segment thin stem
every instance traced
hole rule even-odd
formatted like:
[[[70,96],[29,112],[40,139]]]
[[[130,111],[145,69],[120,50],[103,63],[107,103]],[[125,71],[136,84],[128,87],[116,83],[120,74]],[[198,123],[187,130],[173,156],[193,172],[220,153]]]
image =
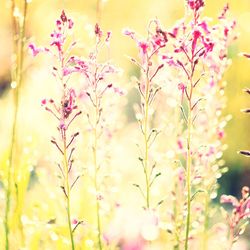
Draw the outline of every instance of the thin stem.
[[[99,250],[102,250],[101,231],[100,210],[100,205],[97,194],[99,192],[98,179],[98,170],[99,170],[97,162],[97,154],[98,138],[97,129],[99,118],[100,112],[99,107],[99,103],[96,88],[95,90],[95,117],[94,136],[94,141],[93,154],[95,171],[94,182],[94,184],[96,192],[96,211],[97,221],[98,239],[98,246]]]
[[[68,145],[67,140],[66,129],[61,130],[63,142],[63,153],[64,173],[64,177],[65,175],[64,182],[64,189],[66,201],[67,218],[71,244],[71,249],[74,250],[75,248],[73,233],[71,222],[71,218],[70,199],[70,193],[69,174],[69,170],[71,170],[72,164],[72,159],[69,163],[69,159],[67,153]],[[59,57],[61,61],[61,78],[60,76],[61,83],[63,87],[63,104],[65,101],[64,99],[66,95],[66,85],[64,81],[63,68],[64,70],[64,59],[65,59],[63,51],[59,54]],[[71,154],[70,152],[70,156],[71,158]]]
[[[64,166],[65,184],[65,191],[67,195],[66,198],[67,201],[66,204],[68,223],[69,231],[70,235],[71,245],[72,250],[76,249],[75,248],[74,243],[73,233],[71,224],[71,220],[70,203],[70,193],[69,176],[69,170],[68,172],[69,166],[68,161],[67,150],[66,133],[64,132],[63,140],[64,142],[63,154],[64,156]]]
[[[185,250],[189,249],[188,248],[188,244],[190,227],[191,207],[191,170],[192,160],[190,144],[191,144],[192,123],[192,93],[193,89],[192,78],[190,81],[190,92],[188,102],[188,120],[187,127],[188,131],[187,140],[187,153],[186,172],[186,177],[187,197],[187,212],[186,225],[185,244]]]
[[[11,192],[12,180],[11,175],[14,174],[14,168],[13,164],[14,160],[14,151],[16,143],[17,131],[17,120],[19,108],[19,92],[21,85],[22,81],[23,65],[24,43],[25,31],[26,24],[27,8],[27,4],[26,0],[24,0],[24,8],[23,19],[21,24],[19,24],[20,33],[18,37],[17,30],[17,23],[14,16],[15,5],[15,1],[12,1],[12,6],[11,11],[13,31],[13,45],[14,53],[17,57],[16,61],[14,64],[14,71],[12,74],[12,80],[16,81],[16,87],[14,90],[14,115],[12,129],[12,133],[10,149],[9,160],[9,164],[7,176],[6,204],[5,211],[5,219],[4,223],[5,227],[5,249],[8,250],[9,248],[9,222],[10,204]],[[18,194],[18,189],[17,192]]]
[[[149,116],[148,118],[149,108],[149,96],[150,82],[148,74],[149,69],[147,70],[146,81],[146,86],[145,101],[145,105],[144,110],[145,108],[144,123],[144,144],[145,148],[144,157],[144,169],[146,185],[146,206],[149,210],[150,206],[150,184],[148,168],[148,152],[149,154],[148,136]]]

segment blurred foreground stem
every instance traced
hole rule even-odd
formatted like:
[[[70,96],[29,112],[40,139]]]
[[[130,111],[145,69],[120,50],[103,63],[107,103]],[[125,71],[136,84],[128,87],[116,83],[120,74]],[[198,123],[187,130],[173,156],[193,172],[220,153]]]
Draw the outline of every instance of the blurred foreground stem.
[[[15,57],[15,62],[13,63],[12,76],[12,86],[11,86],[14,90],[14,114],[12,127],[11,140],[10,150],[9,157],[9,164],[7,172],[7,184],[6,195],[5,218],[4,222],[5,230],[5,249],[8,250],[9,248],[9,234],[10,230],[9,225],[9,219],[11,194],[12,182],[12,175],[14,175],[14,164],[13,166],[14,158],[14,153],[16,145],[17,129],[17,122],[19,107],[19,94],[22,82],[23,70],[24,41],[25,35],[26,22],[27,10],[27,4],[26,0],[23,1],[23,16],[15,17],[14,13],[16,9],[15,1],[14,0],[10,3],[12,4],[11,8],[11,12],[13,35],[13,53]]]

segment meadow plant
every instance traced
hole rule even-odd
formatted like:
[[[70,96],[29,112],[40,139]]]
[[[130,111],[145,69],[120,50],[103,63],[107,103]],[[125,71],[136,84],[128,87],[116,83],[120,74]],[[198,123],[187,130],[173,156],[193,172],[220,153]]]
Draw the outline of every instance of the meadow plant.
[[[110,99],[108,103],[105,96],[115,95],[120,96],[124,94],[124,91],[116,86],[112,82],[115,74],[119,72],[109,61],[99,62],[99,55],[105,46],[108,52],[111,35],[110,31],[105,36],[97,23],[94,31],[96,42],[93,51],[90,52],[87,58],[75,56],[70,53],[76,45],[74,41],[67,46],[67,34],[73,27],[73,21],[67,17],[63,10],[59,20],[56,21],[56,30],[51,34],[52,40],[50,44],[50,48],[40,47],[36,47],[32,42],[29,46],[34,57],[41,52],[45,52],[52,55],[57,59],[58,65],[53,67],[53,75],[61,84],[62,94],[61,99],[59,104],[51,98],[42,100],[42,106],[58,120],[59,140],[53,137],[51,141],[56,147],[63,158],[63,163],[57,163],[63,182],[61,186],[67,202],[67,208],[68,222],[71,240],[72,249],[74,249],[74,244],[73,233],[76,228],[82,222],[73,223],[77,225],[73,229],[70,212],[70,191],[81,176],[79,175],[70,183],[69,176],[73,166],[73,154],[75,150],[74,143],[75,139],[79,134],[79,132],[73,133],[69,139],[68,134],[68,129],[75,119],[82,113],[76,104],[77,98],[82,106],[83,112],[86,116],[88,123],[88,127],[87,131],[91,133],[91,145],[93,156],[93,162],[89,174],[90,178],[93,182],[96,204],[96,216],[98,237],[97,244],[99,249],[103,249],[100,207],[100,203],[103,199],[104,190],[100,190],[103,181],[99,173],[105,160],[102,157],[105,150],[100,148],[99,144],[100,140],[103,136],[109,140],[117,127],[111,125],[107,118],[103,117],[103,113],[110,112],[109,107],[113,108],[114,103]],[[73,73],[78,73],[80,78],[81,86],[78,92],[74,89],[68,86],[68,82]],[[101,156],[98,155],[100,150],[102,150]],[[55,48],[56,54],[51,50]]]
[[[160,50],[164,48],[168,40],[166,32],[162,30],[158,21],[153,19],[149,24],[146,38],[141,38],[136,35],[134,31],[128,30],[124,30],[124,34],[130,37],[136,42],[139,53],[139,61],[132,57],[131,60],[135,65],[139,67],[141,74],[141,78],[137,81],[137,85],[140,97],[140,102],[139,107],[136,107],[136,115],[143,138],[143,145],[141,151],[145,152],[139,157],[145,177],[145,184],[143,189],[139,184],[133,184],[138,188],[145,199],[145,209],[151,209],[150,198],[150,189],[157,177],[161,175],[161,173],[156,173],[155,170],[156,164],[152,163],[149,157],[149,151],[159,132],[156,128],[151,127],[152,122],[150,118],[153,114],[153,109],[152,104],[154,101],[160,88],[155,81],[156,76],[160,73],[164,65],[163,63],[155,62],[155,58],[159,54]]]
[[[17,181],[14,177],[16,176],[15,172],[17,172],[18,167],[16,166],[17,160],[17,151],[18,140],[17,138],[19,106],[20,100],[20,91],[23,79],[23,71],[24,51],[25,43],[26,21],[28,2],[27,0],[21,1],[20,7],[14,0],[10,2],[11,4],[11,14],[12,28],[13,52],[12,56],[11,83],[11,88],[13,89],[14,111],[14,115],[13,120],[10,147],[8,164],[7,169],[7,176],[5,185],[6,193],[5,217],[4,221],[5,229],[5,250],[9,249],[9,244],[10,222],[9,216],[11,208],[11,202],[12,198],[16,197],[16,202],[15,206],[18,207],[18,195],[13,195],[13,191],[15,191],[14,193],[18,194],[18,186]],[[17,220],[20,222],[20,213]],[[22,228],[19,223],[19,228],[23,229]]]
[[[209,220],[211,213],[209,208],[211,200],[216,198],[217,180],[227,169],[221,167],[224,163],[220,160],[224,147],[222,141],[224,137],[224,128],[230,117],[221,118],[222,111],[225,106],[224,90],[225,84],[221,79],[230,62],[227,56],[228,46],[236,37],[233,31],[235,27],[235,21],[227,20],[228,4],[219,16],[217,25],[210,25],[209,19],[200,17],[202,10],[205,5],[204,1],[187,1],[186,5],[187,9],[186,17],[175,25],[172,30],[161,29],[158,21],[151,21],[149,27],[154,23],[156,28],[154,33],[149,29],[147,39],[140,39],[133,31],[125,30],[125,34],[135,40],[139,49],[140,62],[132,57],[131,61],[141,68],[141,80],[137,80],[141,103],[136,115],[143,134],[145,138],[145,155],[139,158],[144,169],[146,188],[142,189],[140,185],[136,184],[147,201],[145,207],[149,207],[151,181],[160,176],[161,172],[151,176],[156,164],[160,165],[164,164],[164,150],[156,146],[161,152],[161,158],[151,167],[147,167],[150,139],[154,142],[159,130],[155,129],[151,131],[148,124],[157,124],[161,129],[165,141],[175,141],[176,146],[164,144],[166,157],[174,158],[174,162],[178,162],[180,166],[176,169],[177,181],[169,195],[174,197],[173,209],[169,211],[171,223],[167,223],[160,218],[161,223],[172,226],[163,226],[170,234],[175,235],[175,248],[179,249],[184,243],[184,248],[188,250],[188,244],[200,244],[200,248],[207,249],[207,233],[209,229]],[[149,121],[148,109],[154,99],[156,103],[154,109],[150,106],[151,112]],[[174,112],[167,106],[180,106],[179,111]],[[162,197],[157,197],[161,204],[168,195],[161,193]],[[200,243],[197,242],[201,234],[202,235]],[[201,193],[199,199],[195,196]],[[177,165],[169,162],[166,164]],[[157,58],[153,61],[152,56]],[[171,128],[172,132],[167,131]]]
[[[112,125],[111,117],[116,120],[114,116],[112,117],[108,112],[114,112],[115,108],[114,103],[115,98],[111,95],[123,96],[124,91],[115,85],[117,84],[113,82],[115,77],[119,72],[119,71],[109,60],[101,61],[101,52],[106,48],[109,52],[109,45],[111,37],[111,31],[104,34],[99,25],[96,23],[94,32],[96,42],[93,51],[90,52],[87,58],[79,59],[75,59],[80,70],[83,80],[83,86],[81,90],[80,97],[84,105],[84,114],[86,115],[88,123],[88,130],[91,134],[91,147],[93,156],[93,160],[89,174],[93,182],[96,204],[96,214],[98,242],[98,248],[103,250],[102,234],[103,236],[101,221],[101,204],[103,199],[108,197],[104,197],[105,190],[102,188],[104,184],[104,178],[103,173],[105,173],[104,167],[106,162],[105,157],[107,150],[101,145],[108,144],[113,135],[113,134],[117,127]],[[120,107],[119,103],[116,107]]]
[[[204,224],[204,235],[208,228],[208,207],[210,200],[216,191],[217,178],[221,176],[219,167],[216,160],[221,157],[222,147],[221,140],[224,136],[223,129],[227,120],[220,118],[221,112],[224,106],[223,92],[224,85],[221,82],[223,74],[229,63],[227,56],[227,49],[231,41],[235,39],[233,32],[235,25],[234,21],[230,22],[226,18],[228,6],[224,8],[223,13],[218,17],[219,21],[217,25],[211,26],[206,18],[201,18],[201,12],[204,5],[204,1],[187,1],[187,17],[179,26],[175,26],[170,35],[172,47],[172,53],[167,52],[162,58],[166,61],[168,65],[178,70],[178,87],[181,97],[180,109],[184,119],[184,123],[182,134],[186,136],[186,141],[180,138],[177,142],[180,150],[184,150],[185,172],[186,199],[185,206],[186,219],[185,230],[185,249],[188,249],[189,239],[194,239],[194,235],[190,236],[190,231],[191,223],[194,223],[191,217],[192,212],[191,201],[193,201],[193,209],[195,206],[195,197],[197,193],[204,192],[205,200],[201,214],[205,215],[205,221],[201,223],[200,218],[196,218],[198,224]],[[205,235],[202,243],[206,245]]]
[[[74,180],[70,181],[70,175],[72,171],[74,161],[73,154],[75,150],[74,144],[76,138],[79,134],[79,132],[70,133],[70,126],[78,116],[82,113],[76,104],[76,100],[77,96],[74,88],[69,86],[69,80],[72,73],[77,72],[82,70],[75,65],[81,64],[75,60],[74,56],[70,55],[72,48],[77,44],[73,41],[67,48],[67,36],[73,27],[74,23],[71,19],[67,17],[63,10],[60,17],[56,22],[56,28],[51,35],[51,39],[50,48],[37,48],[34,44],[30,44],[29,47],[34,57],[41,52],[45,52],[51,54],[56,58],[57,64],[53,68],[53,75],[59,83],[59,91],[61,92],[61,96],[60,100],[44,99],[41,102],[42,106],[57,120],[58,124],[57,123],[58,136],[51,139],[51,143],[56,146],[61,157],[61,161],[57,164],[60,174],[62,180],[61,187],[65,197],[65,204],[67,212],[67,216],[71,246],[73,250],[75,247],[73,233],[74,229],[72,227],[73,221],[71,218],[71,207],[70,193],[75,184],[81,176],[77,176]]]

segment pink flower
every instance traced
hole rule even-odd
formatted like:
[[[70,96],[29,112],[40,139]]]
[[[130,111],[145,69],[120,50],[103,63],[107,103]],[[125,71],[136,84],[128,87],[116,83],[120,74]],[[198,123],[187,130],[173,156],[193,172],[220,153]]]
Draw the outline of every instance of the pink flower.
[[[125,29],[124,29],[122,33],[125,35],[131,37],[134,41],[135,39],[135,32],[127,28]]]
[[[54,46],[54,44],[57,48],[59,52],[60,50],[61,52],[63,44],[65,39],[62,34],[62,33],[54,31],[55,32],[51,33],[52,42],[51,40],[50,46]]]
[[[223,130],[219,130],[217,133],[218,137],[220,140],[224,138],[224,131]]]
[[[112,33],[113,32],[109,31],[107,33],[107,38],[106,36],[105,42],[107,42],[107,44],[110,40]]]
[[[222,195],[220,199],[220,202],[223,203],[229,203],[233,205],[235,207],[239,205],[239,203],[237,199],[233,196],[229,195]]]
[[[198,39],[201,37],[201,32],[199,30],[195,30],[193,33],[192,49],[192,51],[193,55],[194,54],[196,47]]]
[[[76,96],[75,90],[71,88],[71,89],[68,90],[68,93],[66,97],[65,95],[64,102],[63,104],[62,102],[62,111],[65,119],[67,119],[72,112],[73,110],[77,108],[77,106],[75,106]]]
[[[185,84],[183,83],[179,83],[178,85],[178,89],[181,90],[182,94],[183,94],[186,88]]]
[[[59,128],[62,130],[66,130],[67,127],[66,126],[64,120],[60,120]]]
[[[226,26],[224,29],[224,36],[227,37],[228,35],[229,30]]]
[[[185,177],[185,169],[183,167],[179,167],[177,170],[178,181],[182,184],[184,183]]]
[[[28,49],[29,48],[31,52],[34,57],[41,52],[45,51],[44,50],[44,49],[36,47],[35,44],[32,43],[28,45]]]
[[[73,23],[72,19],[68,19],[68,28],[71,29],[73,28],[74,22]]]
[[[48,100],[44,99],[41,101],[41,105],[43,106],[46,105],[47,101]]]
[[[209,53],[207,52],[212,52],[214,47],[214,43],[210,42],[206,43],[207,42],[203,42],[203,44],[206,50],[206,53],[205,54]]]
[[[67,22],[67,17],[63,9],[60,17],[63,23]]]
[[[73,219],[72,222],[73,225],[75,225],[79,222],[78,221],[77,219]]]
[[[139,44],[139,47],[144,55],[147,53],[147,50],[149,46],[148,45],[146,42],[139,42],[138,46]]]
[[[117,87],[113,87],[114,92],[120,95],[120,96],[124,95],[124,91],[121,89]]]
[[[209,31],[207,22],[203,21],[200,23],[199,24],[199,25],[207,35],[210,34],[210,31]]]
[[[101,38],[103,33],[101,29],[100,28],[99,24],[96,24],[95,27],[95,35],[100,39]]]
[[[163,47],[165,47],[167,42],[168,42],[167,33],[168,32],[164,32],[161,28],[157,27],[156,29],[156,33],[152,38],[152,40],[154,44],[155,45],[162,48]]]
[[[204,7],[205,3],[204,5],[204,0],[187,0],[188,5],[192,10],[197,11],[202,7]]]
[[[173,28],[172,32],[167,33],[173,38],[176,38],[178,34],[179,28],[180,27],[177,27]]]
[[[183,143],[181,139],[178,139],[177,142],[178,147],[181,151],[184,147],[183,146]]]

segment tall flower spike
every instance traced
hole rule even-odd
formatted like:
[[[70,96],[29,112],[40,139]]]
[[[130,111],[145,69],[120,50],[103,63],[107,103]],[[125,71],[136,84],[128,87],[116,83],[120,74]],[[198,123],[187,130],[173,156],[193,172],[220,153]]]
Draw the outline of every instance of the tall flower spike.
[[[41,52],[46,52],[53,55],[57,60],[57,65],[53,65],[53,75],[61,84],[63,91],[60,100],[47,99],[43,99],[41,103],[44,108],[57,120],[58,138],[52,138],[51,142],[56,148],[61,156],[61,162],[57,164],[60,172],[62,181],[61,188],[65,196],[65,201],[66,205],[68,226],[70,239],[72,250],[75,249],[73,234],[70,203],[71,201],[70,197],[71,190],[78,180],[80,176],[77,176],[76,179],[71,182],[69,175],[72,171],[73,167],[73,153],[75,149],[74,144],[76,138],[79,134],[79,132],[75,132],[69,137],[69,132],[70,126],[81,113],[78,109],[76,102],[77,95],[75,91],[72,87],[68,87],[68,81],[69,77],[72,73],[80,71],[74,56],[69,56],[72,49],[76,44],[74,40],[68,48],[66,48],[65,44],[68,38],[67,35],[68,31],[73,28],[73,22],[66,14],[63,10],[59,18],[56,22],[56,28],[51,35],[51,39],[50,48],[38,48],[33,44],[28,45],[34,56]],[[84,70],[87,68],[83,68],[80,70]]]
[[[136,116],[138,119],[139,126],[143,136],[143,143],[142,150],[143,154],[139,158],[140,162],[142,165],[145,178],[145,184],[143,190],[138,184],[134,185],[139,188],[145,198],[145,208],[149,210],[152,208],[151,193],[150,189],[156,178],[162,174],[160,173],[155,173],[154,165],[149,158],[149,149],[152,144],[159,133],[159,130],[151,128],[150,124],[152,123],[150,109],[153,110],[153,102],[161,88],[155,80],[162,70],[164,65],[160,62],[156,61],[160,52],[167,44],[168,40],[168,36],[167,32],[163,30],[158,20],[152,20],[148,26],[148,36],[144,38],[139,37],[135,32],[127,29],[123,33],[133,39],[136,43],[139,53],[138,52],[139,61],[133,57],[131,60],[136,66],[138,66],[141,72],[141,77],[137,81],[137,85],[140,96],[140,106],[137,107]]]
[[[206,198],[204,203],[204,207],[199,211],[205,215],[204,229],[203,227],[204,237],[202,244],[205,248],[206,246],[209,216],[208,207],[211,199],[209,195],[215,193],[217,180],[216,175],[221,175],[220,170],[214,172],[207,169],[209,165],[211,167],[217,162],[216,155],[218,152],[222,153],[222,145],[221,140],[223,136],[222,124],[226,122],[220,122],[219,115],[215,119],[214,114],[221,110],[224,105],[224,100],[219,94],[222,88],[221,79],[228,65],[227,50],[230,43],[233,39],[233,33],[234,25],[226,20],[219,19],[217,25],[211,26],[208,21],[200,16],[200,11],[204,5],[204,1],[187,1],[189,11],[195,15],[187,16],[193,19],[187,23],[183,21],[169,33],[169,43],[172,48],[173,53],[168,52],[162,55],[162,59],[175,73],[178,77],[178,81],[174,79],[181,96],[181,114],[184,124],[182,133],[187,136],[184,153],[184,157],[186,166],[186,174],[185,183],[187,195],[185,205],[186,209],[183,213],[186,218],[185,231],[185,249],[188,249],[191,242],[190,238],[195,239],[195,230],[191,230],[192,226],[192,222],[200,219],[192,211],[195,206],[195,200],[191,197],[201,190],[206,190]],[[225,28],[228,29],[225,35]],[[205,145],[209,142],[211,144]]]
[[[102,186],[104,180],[101,174],[104,165],[106,152],[101,145],[101,141],[104,140],[105,135],[105,131],[109,131],[108,134],[109,139],[113,132],[110,126],[110,122],[107,116],[109,105],[112,105],[112,101],[115,97],[113,93],[119,96],[124,95],[123,90],[118,87],[113,81],[119,70],[109,61],[100,62],[99,57],[101,50],[106,47],[108,48],[111,37],[111,32],[104,33],[98,23],[96,24],[94,30],[96,41],[94,50],[90,52],[88,58],[72,58],[72,60],[75,64],[75,67],[84,79],[84,85],[80,96],[84,102],[84,108],[88,120],[91,133],[91,140],[93,160],[91,164],[95,167],[89,172],[94,174],[91,175],[93,181],[93,185],[95,190],[96,211],[97,231],[97,244],[96,248],[103,249],[103,230],[101,212],[102,205],[105,199],[106,199],[104,190]],[[101,149],[103,153],[99,153]]]

